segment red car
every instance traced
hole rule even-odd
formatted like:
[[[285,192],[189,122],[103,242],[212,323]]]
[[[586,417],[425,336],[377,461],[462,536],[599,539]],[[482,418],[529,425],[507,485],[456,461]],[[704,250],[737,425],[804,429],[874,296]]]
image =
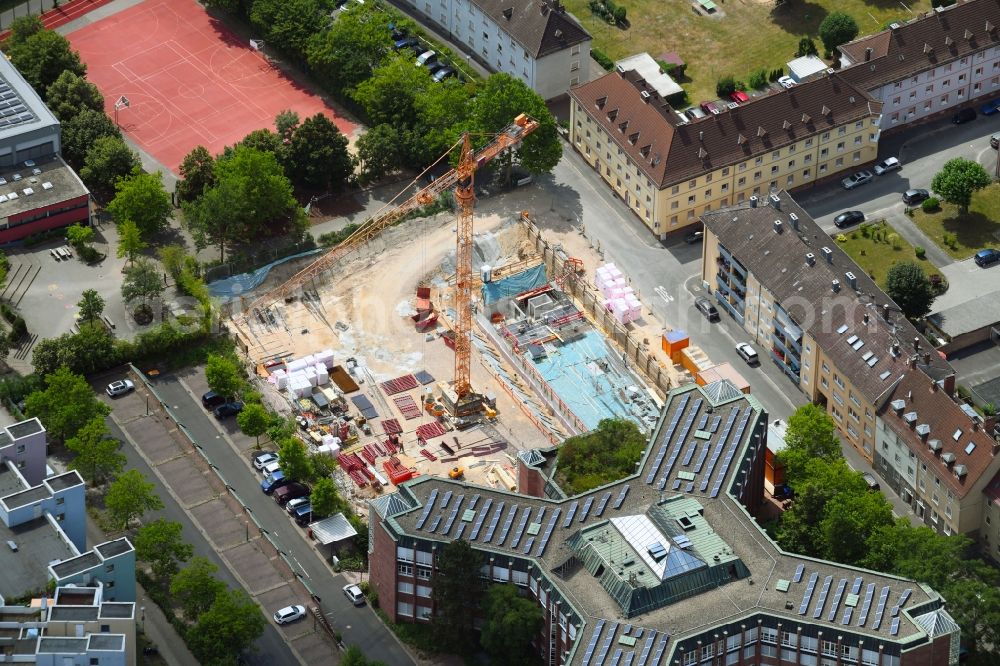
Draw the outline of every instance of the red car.
[[[741,104],[745,103],[749,101],[749,97],[745,92],[737,90],[730,94],[730,99],[734,102]]]

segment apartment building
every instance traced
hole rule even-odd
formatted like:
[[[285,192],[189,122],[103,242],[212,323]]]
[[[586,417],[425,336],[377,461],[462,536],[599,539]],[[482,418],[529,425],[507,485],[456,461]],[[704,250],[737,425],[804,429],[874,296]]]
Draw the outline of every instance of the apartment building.
[[[702,214],[769,194],[780,189],[794,190],[848,174],[876,160],[882,105],[831,70],[815,79],[720,111],[703,119],[691,121],[677,113],[638,71],[618,67],[614,72],[570,90],[570,139],[573,146],[652,233],[663,239],[669,233],[698,222]]]
[[[763,347],[761,356],[769,358],[810,400],[826,408],[846,440],[872,464],[874,457],[878,411],[903,375],[916,368],[943,386],[949,393],[954,390],[954,369],[938,355],[889,298],[785,192],[779,192],[760,199],[753,197],[746,203],[700,216],[705,225],[702,271],[703,286],[719,304],[720,310],[735,318],[751,340]]]
[[[486,66],[494,71],[507,73],[521,80],[545,100],[563,97],[570,87],[588,81],[591,36],[558,0],[534,0],[527,2],[513,2],[509,0],[404,0],[406,4],[439,26],[455,41],[461,44]]]
[[[47,441],[44,427],[36,417],[8,426],[0,427],[0,465],[8,461],[15,465],[27,484],[36,485],[44,479],[46,474]]]
[[[517,457],[523,495],[438,477],[421,477],[402,484],[396,492],[370,501],[370,578],[383,608],[394,621],[426,622],[436,613],[433,592],[436,553],[445,543],[464,538],[482,557],[480,575],[491,583],[512,584],[543,609],[543,627],[533,644],[547,664],[664,666],[706,664],[837,666],[951,666],[958,663],[960,630],[944,609],[944,600],[928,586],[882,574],[782,552],[753,518],[763,498],[767,414],[756,400],[724,380],[704,386],[690,385],[672,390],[635,475],[577,496],[567,497],[554,481],[554,449],[523,451]]]
[[[987,423],[968,407],[964,409],[924,375],[915,372],[904,375],[878,413],[877,442],[874,466],[885,480],[927,525],[944,534],[958,533],[980,538],[986,552],[995,560],[1000,561],[1000,541],[995,533],[991,544],[990,533],[989,499],[984,502],[984,494],[993,478],[1000,472],[1000,446],[991,434],[993,424]]]
[[[1000,97],[1000,4],[995,0],[961,0],[950,7],[939,7],[907,22],[894,23],[886,30],[839,47],[843,77],[884,104],[882,129],[888,131],[941,117],[971,103]]]

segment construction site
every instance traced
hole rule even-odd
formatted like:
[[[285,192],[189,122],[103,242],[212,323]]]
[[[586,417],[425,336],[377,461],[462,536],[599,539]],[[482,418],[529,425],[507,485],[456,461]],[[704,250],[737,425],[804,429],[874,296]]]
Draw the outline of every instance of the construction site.
[[[628,278],[606,263],[582,236],[561,238],[555,246],[543,238],[527,210],[516,216],[494,213],[487,204],[473,212],[472,174],[487,152],[510,149],[532,125],[522,116],[492,144],[475,154],[466,143],[459,167],[400,203],[390,204],[341,245],[311,263],[277,265],[254,295],[243,299],[229,324],[258,377],[264,398],[275,409],[296,415],[303,439],[315,451],[327,453],[339,460],[341,489],[359,503],[417,475],[448,476],[491,487],[516,490],[515,456],[520,450],[558,444],[567,437],[589,431],[605,418],[629,418],[645,433],[654,426],[668,388],[691,381],[710,365],[681,332],[664,331],[628,287]],[[454,187],[456,211],[404,220],[414,209]]]

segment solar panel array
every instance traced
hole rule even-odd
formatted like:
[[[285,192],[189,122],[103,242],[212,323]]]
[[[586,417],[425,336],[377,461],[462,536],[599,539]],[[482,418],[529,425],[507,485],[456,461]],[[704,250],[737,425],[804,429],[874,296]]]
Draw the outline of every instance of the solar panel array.
[[[496,545],[501,546],[506,539],[509,532],[518,508],[516,504],[512,504],[510,508],[503,527],[499,536],[499,539]]]
[[[805,593],[804,594],[799,609],[798,614],[802,615],[806,614],[813,595],[816,583],[818,579],[818,573],[813,572],[810,576]]]
[[[659,489],[663,489],[683,446],[685,440],[697,414],[703,402],[702,398],[697,398],[694,402],[691,412],[687,418],[677,438],[677,443],[672,450],[665,469],[658,485]]]
[[[828,621],[834,621],[836,617],[836,612],[837,612],[847,584],[847,579],[840,579],[838,586],[831,604],[831,608],[827,618]]]
[[[867,587],[865,596],[859,615],[857,626],[864,626],[867,620],[868,615],[873,598],[876,585],[874,583],[870,583]]]
[[[487,516],[492,505],[493,499],[488,497],[485,501],[483,506],[478,513],[475,523],[469,537],[470,541],[476,540],[480,532],[482,526]]]
[[[586,519],[593,504],[594,499],[592,495],[585,500],[584,504],[580,513],[580,522],[584,522]]]
[[[833,576],[828,576],[824,579],[824,583],[819,595],[813,615],[814,618],[820,618],[822,614],[832,581]]]
[[[618,496],[615,501],[613,509],[620,509],[622,505],[625,500],[630,488],[627,484],[620,491]]]
[[[611,492],[606,492],[600,499],[597,506],[594,516],[598,518],[602,515],[612,494]]]
[[[873,622],[873,627],[876,631],[880,628],[887,600],[891,589],[887,586],[884,586],[881,591],[879,600],[876,609],[875,616]]]
[[[584,650],[582,662],[583,666],[661,666],[669,640],[669,634],[654,631],[644,632],[643,628],[633,628],[632,624],[627,624],[619,632],[620,624],[602,619],[597,621]],[[626,637],[632,639],[633,645],[626,648],[627,643],[621,640]]]
[[[494,511],[489,527],[488,527],[483,539],[484,543],[489,543],[492,539],[505,506],[505,501],[500,501]]]
[[[574,501],[570,506],[566,517],[563,523],[563,528],[567,528],[571,525],[576,513],[579,503],[578,501]]]
[[[804,564],[798,564],[796,568],[793,580],[794,583],[798,583],[801,582],[804,569]]]
[[[449,490],[443,496],[441,507],[443,509],[447,509],[449,502],[453,495],[453,491]]]
[[[826,621],[835,622],[839,613],[842,626],[850,625],[853,618],[857,627],[864,627],[871,620],[869,628],[875,631],[880,630],[888,608],[891,590],[888,585],[881,587],[880,595],[875,604],[876,583],[869,583],[866,587],[862,577],[856,577],[848,591],[848,578],[840,578],[834,590],[832,575],[827,575],[823,580],[821,588],[815,596],[815,604],[812,609],[812,617],[818,619],[826,616]],[[813,600],[820,574],[815,571],[809,575],[798,610],[798,615],[806,615]],[[907,589],[900,595],[898,604],[891,607],[890,615],[893,619],[893,636],[898,630],[898,611],[912,593],[912,589]],[[803,582],[805,564],[798,564],[791,582],[798,583]],[[857,596],[864,586],[865,590],[863,600]],[[829,598],[830,602],[828,612],[825,604]],[[841,611],[842,601],[846,604]]]
[[[516,548],[524,532],[524,530],[527,525],[531,511],[531,507],[526,507],[523,511],[518,526],[515,531],[510,545],[511,548]]]
[[[712,498],[717,497],[728,471],[733,458],[743,437],[747,425],[752,414],[752,410],[748,410],[744,415],[736,433],[731,442],[721,468],[716,477],[716,482],[710,494]]]
[[[432,533],[436,531],[442,519],[441,515],[434,516],[434,518],[428,530]]]
[[[652,485],[669,447],[670,442],[679,421],[684,412],[689,401],[690,395],[685,393],[682,397],[663,438],[662,442],[658,450],[657,455],[652,464],[645,480],[646,484]]]
[[[549,520],[548,524],[535,553],[535,557],[541,557],[543,554],[560,515],[561,509],[556,508]]]
[[[442,534],[447,535],[453,525],[464,500],[464,495],[458,495],[455,500],[453,507],[443,529]]]
[[[900,619],[897,617],[892,620],[890,627],[890,635],[894,636],[898,635]]]
[[[432,510],[438,495],[438,489],[432,489],[427,501],[427,502],[421,515],[416,522],[415,527],[418,530],[422,529],[429,515]]]

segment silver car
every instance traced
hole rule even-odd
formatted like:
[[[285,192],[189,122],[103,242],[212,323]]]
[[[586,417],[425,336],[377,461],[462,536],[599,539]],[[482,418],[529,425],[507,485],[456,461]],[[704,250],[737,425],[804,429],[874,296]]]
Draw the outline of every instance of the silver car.
[[[850,190],[856,187],[870,182],[873,178],[872,173],[866,170],[857,172],[842,180],[842,185],[845,189]]]

